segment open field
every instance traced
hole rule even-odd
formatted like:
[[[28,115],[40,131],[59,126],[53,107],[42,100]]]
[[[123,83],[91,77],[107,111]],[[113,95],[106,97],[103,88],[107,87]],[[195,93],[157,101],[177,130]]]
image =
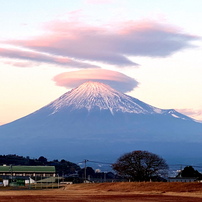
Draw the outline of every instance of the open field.
[[[10,190],[4,189],[0,190],[0,202],[9,202],[7,201],[16,202],[23,202],[27,201],[38,202],[60,202],[64,201],[91,202],[99,202],[104,201],[113,202],[117,201],[130,202],[134,201],[139,202],[159,202],[163,201],[170,202],[202,202],[202,183],[171,183],[145,182],[140,182],[132,183],[127,182],[123,183],[110,183],[88,184],[80,184],[66,185],[58,189],[29,190]]]

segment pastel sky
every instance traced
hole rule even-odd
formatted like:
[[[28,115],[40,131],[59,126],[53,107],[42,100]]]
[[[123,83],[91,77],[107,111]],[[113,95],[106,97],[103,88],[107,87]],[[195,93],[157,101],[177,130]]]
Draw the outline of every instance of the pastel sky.
[[[164,109],[174,109],[198,120],[202,120],[202,28],[201,24],[202,14],[201,10],[202,6],[202,0],[90,0],[31,0],[27,1],[21,0],[0,0],[0,25],[1,29],[0,38],[0,125],[13,121],[31,113],[46,105],[60,96],[64,93],[86,81],[91,80],[103,82],[110,85],[114,88],[149,104]]]

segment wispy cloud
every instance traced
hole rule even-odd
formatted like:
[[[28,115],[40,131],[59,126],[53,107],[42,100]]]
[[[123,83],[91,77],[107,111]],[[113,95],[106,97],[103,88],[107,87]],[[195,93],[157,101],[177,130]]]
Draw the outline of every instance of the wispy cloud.
[[[39,65],[39,63],[26,61],[18,60],[1,60],[1,64],[2,63],[14,66],[23,68],[28,67],[35,67]]]
[[[35,66],[38,63],[48,63],[60,65],[69,67],[78,68],[98,68],[98,66],[90,64],[84,62],[80,62],[70,58],[62,56],[52,55],[54,54],[49,54],[42,52],[38,52],[33,50],[29,50],[18,48],[1,48],[0,46],[0,57],[10,58],[15,59],[19,59],[22,61],[18,61],[12,60],[14,61],[7,61],[3,63],[10,64],[20,67],[28,67],[32,66],[33,63],[29,62],[24,62],[21,60],[31,61],[35,62]]]
[[[132,21],[110,24],[97,27],[92,25],[85,24],[77,21],[53,21],[45,24],[44,30],[44,34],[30,39],[6,41],[5,43],[32,50],[32,53],[24,51],[23,52],[11,50],[0,50],[0,55],[5,57],[18,58],[26,60],[34,60],[40,62],[47,62],[81,68],[89,68],[90,62],[99,62],[119,66],[117,67],[133,66],[137,66],[137,63],[130,59],[129,56],[163,57],[166,57],[183,49],[192,47],[191,42],[199,39],[199,37],[184,33],[177,28],[173,26],[150,21],[137,21],[139,22]]]
[[[119,72],[103,69],[90,69],[86,70],[83,70],[67,72],[55,76],[53,80],[55,81],[57,85],[66,87],[67,88],[74,88],[85,82],[90,81],[94,81],[101,82],[107,84],[116,89],[122,92],[128,92],[132,91],[136,86],[137,88],[138,83],[136,80],[123,74]]]

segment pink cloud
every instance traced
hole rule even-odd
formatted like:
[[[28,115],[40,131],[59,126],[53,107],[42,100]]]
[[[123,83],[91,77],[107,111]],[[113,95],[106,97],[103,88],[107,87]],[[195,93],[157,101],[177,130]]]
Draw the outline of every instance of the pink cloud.
[[[33,67],[38,65],[38,63],[33,62],[23,61],[19,60],[21,61],[17,60],[18,61],[14,60],[10,60],[8,61],[0,61],[3,62],[5,64],[6,64],[18,67],[24,67],[22,68],[27,67]]]
[[[88,61],[87,68],[89,63],[94,61],[114,65],[121,67],[130,66],[137,66],[137,63],[128,58],[131,56],[163,57],[165,57],[175,53],[183,49],[192,47],[191,42],[199,39],[198,37],[183,33],[176,27],[151,21],[131,21],[113,24],[109,24],[105,26],[95,26],[86,24],[76,21],[56,21],[45,24],[46,34],[31,39],[23,40],[7,41],[7,43],[13,44],[24,48],[28,48],[35,51],[53,55],[60,57],[74,58],[74,60],[84,61]],[[54,64],[55,60],[52,61]]]
[[[103,69],[86,69],[88,70],[83,70],[67,72],[59,74],[60,75],[55,76],[53,80],[55,81],[57,85],[66,87],[67,88],[74,88],[85,82],[90,81],[94,81],[101,82],[107,84],[116,89],[122,92],[128,92],[133,90],[138,84],[138,82],[132,78],[125,75],[119,72]]]
[[[198,120],[202,120],[202,110],[200,109],[196,110],[198,109],[176,109],[177,111],[181,113],[191,117]]]
[[[31,61],[35,62],[35,66],[38,63],[51,63],[69,67],[84,68],[98,68],[98,66],[87,64],[84,62],[77,61],[73,59],[67,58],[69,57],[57,56],[52,54],[48,54],[41,52],[32,51],[18,48],[0,48],[0,56],[3,57],[22,60]],[[7,61],[3,63],[5,63],[9,64],[9,63],[15,66],[22,67],[28,67],[32,66],[33,63],[29,62],[15,61]]]

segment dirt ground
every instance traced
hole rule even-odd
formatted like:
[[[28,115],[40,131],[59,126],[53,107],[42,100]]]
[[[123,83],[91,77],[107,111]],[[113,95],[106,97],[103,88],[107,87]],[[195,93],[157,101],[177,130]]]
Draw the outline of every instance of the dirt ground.
[[[140,183],[112,183],[90,184],[68,185],[62,187],[58,189],[31,190],[0,190],[0,202],[52,202],[63,202],[67,201],[80,202],[99,202],[104,201],[113,202],[117,201],[124,202],[160,202],[164,201],[169,202],[202,202],[202,183]]]

